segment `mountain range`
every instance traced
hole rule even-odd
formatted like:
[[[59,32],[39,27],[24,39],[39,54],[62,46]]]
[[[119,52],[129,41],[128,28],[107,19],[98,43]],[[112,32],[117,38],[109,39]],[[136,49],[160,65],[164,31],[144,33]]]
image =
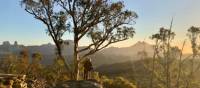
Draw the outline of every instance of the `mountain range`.
[[[128,47],[120,47],[122,48],[116,47],[109,47],[102,50],[91,56],[94,66],[96,67],[107,64],[112,64],[117,63],[124,62],[132,60],[138,60],[139,58],[137,53],[145,50],[150,57],[153,53],[153,45],[149,44],[145,42],[138,41],[138,42]],[[43,57],[42,63],[44,64],[48,64],[52,63],[52,62],[55,57],[55,45],[51,44],[51,43],[40,45],[30,46],[18,45],[18,44],[16,41],[14,44],[10,44],[8,41],[4,41],[2,45],[0,45],[0,58],[2,58],[6,55],[12,53],[17,54],[25,48],[29,51],[28,52],[30,55],[37,52],[41,53]],[[66,60],[70,62],[73,54],[73,41],[71,40],[66,40],[67,43],[68,41],[68,45],[65,45],[63,49],[63,55],[67,58]],[[85,47],[83,46],[82,46],[78,48]]]

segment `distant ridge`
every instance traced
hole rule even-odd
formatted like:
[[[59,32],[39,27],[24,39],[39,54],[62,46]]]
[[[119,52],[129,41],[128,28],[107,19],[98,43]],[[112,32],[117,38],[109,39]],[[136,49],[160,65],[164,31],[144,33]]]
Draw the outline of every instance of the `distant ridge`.
[[[92,55],[93,61],[93,63],[97,66],[99,66],[103,64],[111,64],[116,63],[123,62],[131,60],[137,60],[139,59],[137,53],[143,50],[144,50],[149,54],[147,55],[152,55],[153,53],[153,46],[145,42],[139,41],[138,42],[132,45],[133,46],[118,48],[120,47],[110,47],[106,48],[103,50],[99,52],[94,55]],[[7,53],[11,53],[18,54],[23,48],[27,48],[29,53],[30,54],[34,54],[32,53],[38,52],[42,54],[44,59],[43,59],[42,63],[47,64],[53,63],[52,62],[55,57],[55,48],[56,48],[54,44],[48,43],[49,44],[36,45],[28,46],[20,45],[19,46],[17,42],[13,43],[15,44],[11,44],[7,41],[4,41],[2,45],[0,45],[0,54],[1,56],[7,54]],[[63,54],[68,60],[69,61],[73,60],[71,59],[73,54],[73,41],[71,40],[66,40],[65,42],[68,44],[64,45]],[[84,47],[83,45],[82,47]]]

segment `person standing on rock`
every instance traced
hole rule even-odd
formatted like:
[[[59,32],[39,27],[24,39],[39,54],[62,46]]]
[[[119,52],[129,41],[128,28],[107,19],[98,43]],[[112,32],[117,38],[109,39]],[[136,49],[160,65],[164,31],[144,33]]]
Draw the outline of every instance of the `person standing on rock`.
[[[85,80],[89,79],[89,74],[90,76],[92,69],[93,71],[92,63],[90,58],[86,58],[86,59],[83,64],[84,68],[84,78]]]

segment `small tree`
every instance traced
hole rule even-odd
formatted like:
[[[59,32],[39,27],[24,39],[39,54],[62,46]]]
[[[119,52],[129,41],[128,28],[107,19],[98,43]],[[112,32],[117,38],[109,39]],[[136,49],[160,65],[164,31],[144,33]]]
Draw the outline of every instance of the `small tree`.
[[[27,48],[25,48],[21,51],[20,52],[19,58],[20,58],[18,63],[18,67],[20,74],[27,74],[28,71],[27,71],[29,64],[29,56]]]
[[[33,53],[32,56],[31,60],[32,58],[30,65],[29,63],[28,74],[30,77],[30,78],[33,77],[31,78],[36,78],[40,77],[43,69],[43,65],[41,64],[42,56],[40,53]]]
[[[177,48],[173,48],[171,45],[172,40],[174,39],[175,33],[171,31],[172,27],[173,19],[171,22],[170,28],[168,29],[161,27],[163,28],[160,28],[159,32],[155,34],[154,33],[151,37],[151,39],[155,40],[154,55],[153,54],[152,69],[152,73],[150,79],[150,88],[153,88],[154,76],[156,56],[158,57],[156,58],[163,58],[164,63],[161,63],[162,68],[163,66],[164,72],[166,74],[162,74],[164,75],[164,86],[166,86],[166,88],[171,88],[171,80],[170,65],[172,64],[174,57],[173,52],[174,54],[173,50]]]
[[[192,27],[188,29],[188,31],[187,35],[189,38],[191,42],[192,47],[191,45],[193,56],[193,60],[198,54],[199,48],[198,50],[199,47],[197,42],[199,38],[200,34],[200,28],[192,26]]]
[[[198,42],[200,35],[200,28],[192,26],[192,28],[191,26],[188,30],[187,36],[189,37],[191,44],[192,52],[191,67],[191,71],[190,71],[187,83],[186,83],[188,87],[189,88],[191,87],[191,82],[194,77],[193,76],[196,69],[193,68],[195,68],[194,65],[194,61],[197,57],[199,52],[199,46]]]
[[[96,52],[101,50],[105,48],[111,44],[129,39],[131,37],[133,37],[134,32],[135,34],[133,27],[129,25],[135,23],[135,18],[137,18],[137,14],[133,12],[128,10],[124,10],[124,6],[123,2],[120,1],[116,2],[112,2],[108,0],[57,0],[59,5],[64,9],[66,13],[69,17],[70,23],[72,27],[71,32],[73,33],[74,37],[74,77],[76,80],[79,79],[79,65],[82,60],[86,57],[90,56]],[[80,41],[83,37],[87,37],[91,40],[89,45],[84,48],[82,49],[78,49]],[[80,56],[80,52],[81,53],[84,52],[84,54]]]
[[[150,39],[155,40],[155,45],[153,46],[154,50],[152,61],[151,71],[150,84],[150,88],[153,88],[154,86],[154,78],[155,66],[156,56],[157,56],[159,52],[158,53],[159,49],[158,51],[159,47],[159,45],[160,41],[159,43],[160,35],[161,34],[155,33],[157,34],[153,34],[150,38]]]

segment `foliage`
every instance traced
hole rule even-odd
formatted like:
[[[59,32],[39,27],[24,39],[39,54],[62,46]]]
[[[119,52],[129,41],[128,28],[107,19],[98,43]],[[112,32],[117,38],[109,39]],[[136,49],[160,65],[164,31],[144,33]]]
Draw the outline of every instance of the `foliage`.
[[[193,54],[195,57],[198,53],[199,47],[198,42],[200,34],[200,28],[192,26],[192,27],[189,28],[188,31],[187,35],[189,38],[191,42],[192,48],[191,46]]]
[[[37,19],[43,22],[47,27],[49,35],[51,36],[55,43],[57,47],[58,54],[62,59],[62,51],[61,53],[62,48],[61,45],[63,41],[62,42],[62,37],[66,31],[68,31],[74,35],[73,39],[74,43],[74,58],[73,77],[75,80],[79,79],[79,65],[80,59],[83,59],[105,48],[111,44],[122,41],[132,38],[135,32],[133,27],[131,26],[135,23],[135,19],[138,17],[136,13],[132,11],[126,10],[124,10],[124,5],[122,1],[115,2],[111,2],[108,0],[22,0],[22,4],[24,7],[26,12],[27,12],[32,15]],[[90,44],[86,47],[82,49],[78,50],[80,40],[84,37],[88,37],[89,40],[90,38]],[[83,55],[78,55],[82,52],[87,52]],[[66,63],[66,67],[68,67],[67,65]]]
[[[199,69],[200,65],[199,54],[197,53],[196,52],[195,59],[193,57],[195,53],[191,55],[184,55],[182,54],[185,43],[185,40],[181,49],[176,46],[172,46],[171,44],[175,34],[173,32],[169,33],[172,30],[168,29],[161,28],[159,32],[153,35],[151,38],[155,40],[154,50],[154,54],[153,57],[146,55],[145,50],[138,52],[138,54],[141,59],[141,60],[131,62],[127,62],[103,66],[99,69],[96,70],[99,71],[104,74],[112,77],[121,76],[125,77],[126,78],[131,81],[133,80],[137,86],[137,87],[142,88],[193,88],[199,88],[199,84],[200,80],[199,75],[200,71]],[[197,32],[196,36],[196,42],[193,42],[196,46],[196,50],[200,50],[197,47],[199,47],[199,36]],[[194,36],[194,33],[191,33],[191,31],[189,31],[190,36]],[[191,40],[191,44],[194,39],[194,38],[189,37]],[[192,26],[191,28],[188,30],[191,30]],[[195,27],[193,28],[197,28],[199,27]]]
[[[47,33],[52,39],[56,46],[56,54],[58,58],[55,59],[61,59],[65,66],[68,71],[69,69],[69,67],[62,54],[63,47],[63,43],[64,45],[65,43],[62,38],[64,34],[67,30],[69,27],[69,25],[66,25],[67,17],[67,15],[64,11],[56,9],[55,11],[55,8],[56,4],[57,4],[55,0],[21,0],[21,4],[25,11],[32,15],[34,18],[40,21],[45,25],[47,29]]]
[[[63,65],[58,64],[60,63],[55,62],[54,64],[47,66],[43,64],[41,64],[42,56],[40,53],[33,53],[31,58],[30,59],[29,55],[26,50],[22,50],[19,55],[11,54],[7,55],[4,59],[1,59],[0,69],[1,73],[14,74],[23,74],[27,76],[26,79],[28,86],[32,86],[31,88],[34,86],[52,87],[53,86],[58,82],[61,81],[68,80],[70,79],[70,75]]]
[[[81,68],[81,62],[87,57],[105,48],[114,43],[126,40],[133,37],[135,32],[132,26],[135,22],[135,20],[138,16],[135,12],[123,9],[125,8],[123,1],[119,1],[115,2],[111,0],[21,0],[22,7],[30,14],[36,19],[42,22],[46,26],[47,30],[47,34],[51,37],[54,42],[56,46],[57,53],[57,57],[54,64],[47,66],[40,64],[42,57],[39,53],[35,53],[31,56],[32,61],[30,61],[30,56],[25,48],[19,55],[15,55],[11,54],[7,56],[7,58],[2,59],[0,63],[0,71],[5,73],[22,74],[26,74],[29,80],[38,79],[46,80],[47,86],[54,86],[58,82],[66,80],[72,79],[78,80],[80,75],[79,72],[84,68]],[[192,47],[192,58],[190,57],[182,59],[182,52],[184,47],[184,43],[181,51],[178,47],[173,47],[171,44],[176,34],[172,31],[172,20],[170,28],[166,28],[162,27],[159,31],[151,36],[151,40],[155,40],[154,53],[153,57],[149,58],[145,50],[138,53],[142,59],[141,61],[135,61],[132,70],[134,69],[133,74],[126,73],[122,73],[118,70],[116,71],[120,74],[126,75],[123,77],[118,77],[111,79],[104,77],[100,79],[97,74],[94,78],[102,81],[104,86],[107,88],[135,88],[137,87],[130,82],[135,81],[138,88],[144,88],[199,88],[200,80],[198,74],[199,74],[200,62],[196,59],[199,59],[199,46],[200,28],[192,26],[188,31],[187,36],[189,37]],[[74,59],[73,68],[69,68],[69,66],[66,62],[62,54],[63,44],[65,43],[62,39],[66,32],[73,33],[74,49]],[[81,49],[77,47],[79,47],[80,40],[86,37],[91,41],[86,47]],[[37,80],[36,85],[39,85],[40,81],[41,80]],[[117,68],[120,69],[124,68],[120,64],[121,68]],[[127,76],[127,79],[123,78]]]
[[[132,83],[126,79],[122,77],[117,77],[113,79],[110,79],[104,76],[105,77],[102,77],[103,86],[106,88],[136,88],[136,86]]]

